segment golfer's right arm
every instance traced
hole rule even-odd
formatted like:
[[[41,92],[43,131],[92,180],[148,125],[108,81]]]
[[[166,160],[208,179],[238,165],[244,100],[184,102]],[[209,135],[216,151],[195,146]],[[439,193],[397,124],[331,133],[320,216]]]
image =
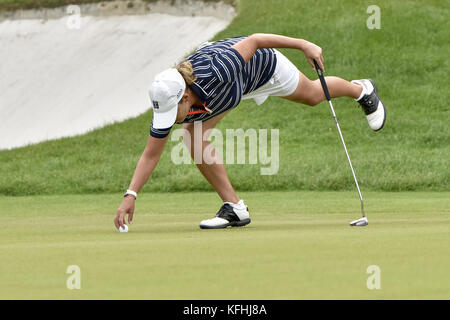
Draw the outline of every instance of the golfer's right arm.
[[[129,187],[129,189],[138,193],[147,181],[157,164],[160,158],[168,138],[169,137],[161,138],[157,138],[149,136],[146,147],[139,160]],[[117,211],[114,221],[116,227],[118,228],[125,224],[124,218],[126,214],[129,214],[128,219],[128,223],[131,224],[133,219],[135,199],[133,195],[129,195],[124,198],[122,203]]]

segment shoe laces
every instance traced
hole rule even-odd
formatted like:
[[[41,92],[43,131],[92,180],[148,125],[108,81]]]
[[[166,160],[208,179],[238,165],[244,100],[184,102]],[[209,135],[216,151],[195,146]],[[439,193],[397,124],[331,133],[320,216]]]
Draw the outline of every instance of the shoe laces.
[[[223,217],[227,212],[228,211],[229,211],[228,207],[230,207],[232,212],[232,210],[231,206],[227,204],[223,204],[219,210],[216,215],[216,217]]]

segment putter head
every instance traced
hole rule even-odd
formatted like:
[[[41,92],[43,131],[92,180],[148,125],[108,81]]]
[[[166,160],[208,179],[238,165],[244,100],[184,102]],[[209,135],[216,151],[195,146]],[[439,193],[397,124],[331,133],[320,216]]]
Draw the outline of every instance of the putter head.
[[[351,222],[350,221],[350,226],[364,226],[368,225],[368,219],[365,217],[358,219]]]

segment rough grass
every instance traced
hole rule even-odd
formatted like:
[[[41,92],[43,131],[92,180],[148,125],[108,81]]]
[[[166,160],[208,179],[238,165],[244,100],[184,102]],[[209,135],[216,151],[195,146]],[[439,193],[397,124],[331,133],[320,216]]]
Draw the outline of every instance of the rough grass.
[[[0,0],[0,11],[10,11],[24,9],[52,8],[66,5],[91,3],[98,2],[102,2],[101,0]],[[107,0],[103,2],[111,1],[113,0]]]
[[[449,190],[450,173],[447,162],[450,157],[449,100],[449,9],[440,1],[377,1],[381,11],[381,30],[368,30],[366,26],[366,9],[372,2],[336,1],[281,1],[261,0],[256,7],[253,1],[241,0],[238,8],[239,14],[228,28],[215,37],[220,38],[258,32],[275,33],[304,38],[323,46],[327,74],[352,79],[371,77],[376,81],[382,99],[387,108],[387,121],[385,129],[377,133],[370,130],[363,114],[349,98],[335,99],[333,103],[361,186],[362,191]],[[137,118],[111,125],[82,136],[57,140],[9,151],[0,151],[0,194],[15,195],[122,192],[128,185],[137,162],[147,140],[152,114],[148,112]],[[227,169],[234,187],[239,191],[260,190],[353,190],[353,180],[328,106],[325,102],[314,108],[299,105],[277,98],[271,98],[263,105],[258,107],[251,101],[244,102],[220,122],[218,127],[224,133],[226,128],[280,129],[280,166],[277,175],[260,176],[260,165],[228,165]],[[174,165],[170,159],[170,151],[178,142],[170,142],[150,181],[144,188],[144,192],[206,191],[212,189],[193,165]],[[292,50],[282,50],[309,78],[317,78],[316,74],[307,64],[302,53]]]
[[[70,5],[79,5],[88,3],[105,2],[110,2],[115,0],[0,0],[0,11],[9,11],[20,10],[46,8],[53,8],[61,6]],[[226,3],[235,4],[235,0],[200,0],[206,2],[217,2],[221,1]],[[176,0],[159,0],[160,1],[165,1],[173,4]],[[159,1],[157,0],[142,0],[148,2],[154,2]],[[127,2],[133,2],[128,0],[121,0]]]

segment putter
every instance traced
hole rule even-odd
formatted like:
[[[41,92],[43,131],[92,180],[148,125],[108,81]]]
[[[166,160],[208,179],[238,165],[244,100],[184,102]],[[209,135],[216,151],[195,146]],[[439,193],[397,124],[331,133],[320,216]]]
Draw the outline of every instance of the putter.
[[[364,226],[368,225],[368,220],[365,214],[364,209],[364,204],[362,195],[359,186],[346,146],[340,127],[338,123],[336,115],[331,101],[331,97],[324,77],[322,69],[319,66],[315,59],[313,59],[314,64],[322,86],[325,96],[329,104],[332,114],[340,136],[341,141],[343,145],[348,161],[350,168],[352,172],[355,183],[358,193],[360,199],[361,205],[362,218],[355,220],[350,222],[350,226]]]

